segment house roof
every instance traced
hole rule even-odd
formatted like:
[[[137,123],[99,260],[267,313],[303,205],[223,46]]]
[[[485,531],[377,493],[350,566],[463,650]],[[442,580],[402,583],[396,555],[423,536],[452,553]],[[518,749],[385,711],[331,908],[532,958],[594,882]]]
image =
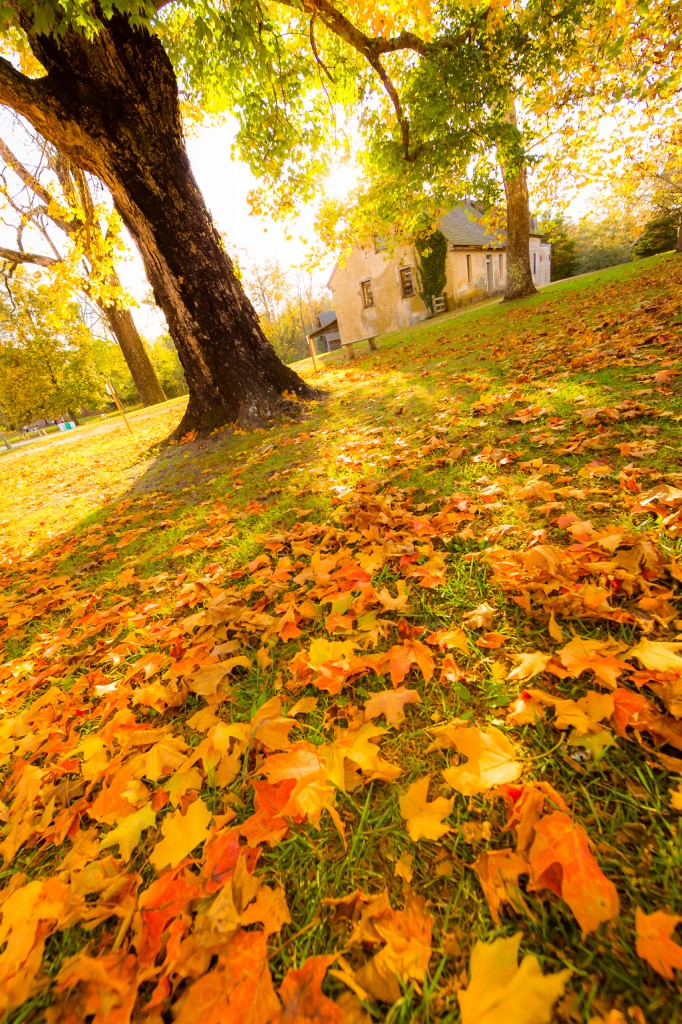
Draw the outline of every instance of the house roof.
[[[506,247],[506,233],[494,234],[486,231],[480,221],[481,211],[468,202],[457,205],[442,217],[438,225],[439,229],[451,244],[458,247],[473,247],[502,249]],[[535,218],[531,216],[530,221],[530,235],[540,235]]]
[[[318,314],[318,318],[321,322],[323,318],[330,318],[317,329],[312,329],[307,333],[308,338],[315,338],[324,335],[338,333],[338,323],[335,312]]]
[[[336,321],[336,314],[334,310],[317,313],[317,317],[320,327],[325,327],[329,325],[334,321]]]
[[[471,205],[462,203],[456,206],[443,216],[438,225],[439,229],[451,244],[458,247],[478,247],[499,249],[505,247],[505,240],[494,234],[487,232],[480,222],[481,212]]]

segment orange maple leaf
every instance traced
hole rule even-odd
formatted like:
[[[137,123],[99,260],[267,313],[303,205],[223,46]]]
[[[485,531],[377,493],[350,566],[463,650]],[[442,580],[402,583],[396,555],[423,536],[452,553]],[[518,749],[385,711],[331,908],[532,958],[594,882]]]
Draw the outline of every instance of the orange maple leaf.
[[[682,917],[659,911],[647,914],[637,907],[635,917],[636,939],[636,951],[638,956],[643,959],[659,974],[669,980],[673,979],[675,969],[682,970],[682,946],[672,939],[672,935],[678,924],[682,921]]]

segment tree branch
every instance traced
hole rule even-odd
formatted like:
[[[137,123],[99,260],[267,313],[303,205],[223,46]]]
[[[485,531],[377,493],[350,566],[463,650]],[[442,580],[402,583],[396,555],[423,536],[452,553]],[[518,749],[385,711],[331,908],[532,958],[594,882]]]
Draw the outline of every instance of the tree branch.
[[[328,0],[303,0],[303,10],[311,15],[310,29],[313,54],[318,64],[320,63],[313,32],[313,24],[315,17],[319,18],[328,29],[346,42],[364,57],[378,76],[393,106],[401,133],[404,157],[406,161],[414,161],[415,153],[410,154],[409,142],[409,123],[404,114],[399,94],[388,73],[379,59],[381,54],[410,48],[426,56],[430,45],[413,33],[403,32],[392,39],[368,36],[359,29]],[[279,0],[284,6],[288,6],[300,11],[300,6],[293,0]]]
[[[18,70],[4,57],[0,57],[0,103],[10,107],[18,113],[26,116],[28,120],[35,124],[36,116],[41,123],[47,120],[46,109],[49,98],[42,80],[29,78]]]
[[[0,156],[22,182],[47,206],[53,201],[53,198],[37,177],[30,172],[13,153],[3,139],[0,137]]]
[[[30,263],[45,267],[51,267],[61,261],[57,259],[49,256],[4,248],[0,246],[0,259],[16,264]]]

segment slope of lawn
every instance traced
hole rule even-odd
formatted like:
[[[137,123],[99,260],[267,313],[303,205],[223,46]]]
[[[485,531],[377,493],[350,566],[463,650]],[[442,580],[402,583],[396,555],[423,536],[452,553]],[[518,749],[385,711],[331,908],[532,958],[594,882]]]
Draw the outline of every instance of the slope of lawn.
[[[131,437],[121,428],[3,456],[0,502],[0,1021],[295,1022],[530,1021],[605,1024],[672,1022],[681,1017],[679,943],[682,770],[681,439],[682,258],[664,256],[552,286],[523,304],[490,305],[381,339],[379,352],[348,362],[332,353],[316,379],[330,397],[273,429],[161,446],[181,415],[177,401],[139,420]]]

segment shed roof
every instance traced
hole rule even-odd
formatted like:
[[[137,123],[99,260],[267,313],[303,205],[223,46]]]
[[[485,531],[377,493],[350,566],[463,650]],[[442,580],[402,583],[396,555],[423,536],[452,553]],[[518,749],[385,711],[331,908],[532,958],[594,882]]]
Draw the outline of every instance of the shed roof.
[[[315,338],[324,335],[331,335],[338,332],[338,322],[335,313],[331,313],[332,319],[323,324],[318,329],[312,329],[307,333],[308,338]],[[319,314],[317,319],[322,320],[323,316],[329,316],[329,314]]]

